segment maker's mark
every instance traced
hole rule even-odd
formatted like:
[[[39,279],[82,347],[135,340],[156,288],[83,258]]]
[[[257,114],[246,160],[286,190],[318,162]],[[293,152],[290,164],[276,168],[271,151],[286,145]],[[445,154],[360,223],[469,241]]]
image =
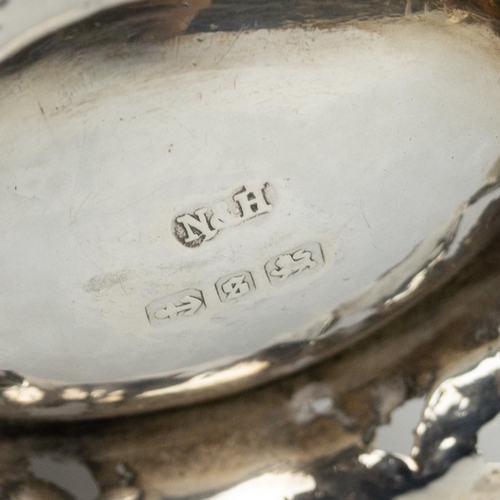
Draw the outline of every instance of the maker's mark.
[[[196,247],[214,238],[220,230],[234,226],[260,215],[270,212],[273,208],[267,196],[269,184],[262,184],[254,187],[244,186],[231,196],[230,200],[219,202],[207,207],[201,207],[190,212],[186,212],[174,218],[173,225],[173,233],[180,243],[187,247]]]

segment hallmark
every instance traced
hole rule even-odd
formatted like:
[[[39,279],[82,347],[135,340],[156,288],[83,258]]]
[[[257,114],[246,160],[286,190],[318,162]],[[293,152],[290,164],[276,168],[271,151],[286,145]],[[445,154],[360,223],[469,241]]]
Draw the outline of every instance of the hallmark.
[[[172,230],[174,235],[180,243],[187,247],[196,247],[214,238],[220,230],[234,226],[260,215],[266,214],[272,210],[272,205],[269,201],[267,194],[269,184],[262,184],[255,187],[244,186],[232,195],[231,199],[227,201],[221,201],[209,207],[201,207],[191,212],[186,212],[174,218]]]
[[[321,268],[324,264],[324,258],[322,249],[320,243],[312,242],[279,255],[268,261],[265,266],[265,270],[270,283],[274,285],[278,285],[296,277],[314,272]]]
[[[215,285],[219,298],[223,302],[232,301],[240,298],[250,293],[255,290],[255,283],[252,274],[246,271],[240,271],[219,279]]]
[[[146,312],[150,323],[153,327],[160,328],[174,320],[191,317],[202,312],[206,308],[203,293],[199,290],[193,289],[189,289],[156,300],[146,307]]]
[[[278,286],[318,271],[326,263],[321,245],[316,242],[311,242],[279,254],[271,259],[263,266],[270,284]],[[204,297],[210,295],[210,291],[206,289],[202,291],[194,288],[181,291],[155,300],[146,307],[146,314],[151,325],[156,328],[161,328],[174,321],[190,318],[201,313],[208,308]],[[233,303],[244,297],[258,291],[253,274],[248,271],[237,271],[220,278],[213,284],[221,303]],[[259,288],[261,282],[258,278]]]

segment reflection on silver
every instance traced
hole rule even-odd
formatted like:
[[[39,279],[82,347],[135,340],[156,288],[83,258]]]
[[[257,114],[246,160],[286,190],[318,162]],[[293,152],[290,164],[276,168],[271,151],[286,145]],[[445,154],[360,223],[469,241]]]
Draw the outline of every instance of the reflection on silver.
[[[84,400],[89,396],[88,392],[77,387],[67,387],[62,391],[61,396],[64,400]]]
[[[447,470],[452,462],[473,452],[477,440],[476,435],[480,427],[496,416],[500,411],[500,353],[486,358],[471,370],[442,382],[431,395],[423,413],[423,417],[416,430],[416,442],[411,455],[422,464],[422,462],[433,468],[433,473]],[[423,472],[430,473],[424,467]]]
[[[2,396],[8,400],[8,401],[22,405],[29,405],[38,403],[43,400],[45,394],[42,390],[35,386],[31,385],[26,380],[20,385],[14,385],[7,388],[2,391]]]
[[[121,487],[111,490],[107,491],[101,500],[141,500],[141,494],[140,490],[136,488],[126,487]]]
[[[148,398],[161,396],[169,394],[190,392],[194,392],[216,386],[225,383],[233,383],[237,381],[257,374],[265,370],[270,364],[266,361],[260,361],[254,360],[240,363],[226,369],[212,372],[208,371],[199,375],[195,375],[186,381],[167,387],[142,392],[136,397],[141,398]]]
[[[311,476],[303,473],[284,472],[286,473],[266,473],[253,479],[251,479],[223,492],[210,496],[210,500],[231,500],[235,499],[248,500],[253,500],[256,498],[263,500],[281,500],[285,498],[295,498],[301,494],[312,493],[316,487],[315,479]]]
[[[413,473],[418,471],[418,466],[412,458],[400,454],[394,453],[390,454],[382,450],[374,449],[373,451],[359,455],[358,460],[363,465],[368,469],[370,469],[374,467],[385,459],[393,457],[403,461]]]
[[[334,393],[330,385],[318,383],[312,383],[303,387],[294,394],[290,404],[290,409],[293,421],[298,425],[308,424],[321,417],[327,417],[334,418],[340,422],[345,429],[353,429],[356,425],[356,420],[348,415],[336,406]]]
[[[481,426],[500,412],[500,353],[486,358],[476,366],[462,374],[442,382],[430,396],[417,431],[416,444],[411,457],[375,449],[367,452],[352,450],[342,456],[319,462],[315,465],[309,465],[304,468],[310,475],[308,481],[312,487],[306,492],[282,493],[289,483],[287,475],[272,476],[277,483],[266,487],[270,500],[288,498],[299,500],[321,498],[342,499],[351,497],[372,500],[393,497],[430,483],[448,471],[454,463],[474,453],[477,433]],[[260,484],[268,484],[269,474],[265,473],[252,480],[247,481],[209,498],[219,499],[260,498]],[[498,494],[498,489],[493,490]]]
[[[451,470],[450,474],[456,474],[455,469],[460,469],[472,486],[474,478],[487,473],[487,467],[470,461],[475,452],[476,435],[481,426],[500,412],[500,353],[486,358],[468,371],[443,381],[430,393],[416,438],[416,445],[412,457],[376,449],[346,445],[332,455],[319,457],[310,462],[292,465],[276,459],[270,461],[263,455],[255,457],[258,463],[267,464],[256,468],[257,472],[232,480],[224,487],[214,487],[209,476],[201,481],[196,479],[201,461],[196,454],[178,457],[182,460],[195,459],[195,469],[191,470],[191,493],[171,495],[172,488],[167,479],[163,487],[157,482],[153,464],[142,463],[137,471],[119,462],[111,475],[117,477],[117,485],[110,481],[109,471],[104,474],[102,483],[79,466],[79,475],[88,476],[89,485],[95,490],[97,484],[103,488],[98,499],[114,500],[176,498],[184,500],[195,498],[210,500],[252,500],[256,498],[263,500],[297,500],[362,498],[368,500],[399,498],[413,498],[409,493],[427,486],[428,497],[433,499],[432,486],[436,480]],[[31,460],[36,466],[35,475],[53,483],[42,486],[29,478],[17,483],[14,490],[8,474],[1,478],[0,491],[29,491],[33,500],[44,500],[44,491],[64,491],[67,487],[67,480],[58,479],[57,470],[70,466],[77,459],[61,455],[57,460],[53,471],[37,458]],[[107,462],[115,453],[106,443],[104,455],[99,449],[99,438],[94,448],[86,451],[99,472],[110,468]],[[229,447],[224,453],[229,453],[226,474],[229,479],[239,467],[231,460],[240,460]],[[317,401],[318,393],[326,402],[326,385],[302,390],[309,391],[311,400]],[[325,418],[338,417],[325,411],[326,403],[318,403],[318,416]],[[42,444],[36,441],[24,451],[28,453],[39,453]],[[488,490],[482,490],[477,483],[478,491],[498,493],[498,484],[489,482]],[[135,442],[138,454],[145,452],[140,439]],[[297,422],[298,426],[313,425],[313,420]],[[0,449],[0,459],[5,461],[4,452],[5,443]],[[108,431],[96,430],[105,440]],[[61,443],[63,450],[68,446],[67,436]],[[171,462],[164,456],[160,461],[165,460],[165,467]],[[461,404],[465,396],[469,401],[466,405]],[[134,484],[140,480],[142,490]],[[115,432],[111,424],[110,437]],[[267,421],[266,426],[273,426],[273,422]],[[329,410],[334,407],[330,399]]]

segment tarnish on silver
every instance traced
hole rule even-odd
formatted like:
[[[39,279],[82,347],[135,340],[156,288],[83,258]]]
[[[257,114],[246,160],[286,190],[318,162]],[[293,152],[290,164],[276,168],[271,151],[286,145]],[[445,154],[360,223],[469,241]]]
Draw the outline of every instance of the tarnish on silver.
[[[135,0],[66,0],[62,2],[58,0],[30,0],[22,2],[13,0],[3,0],[0,4],[0,21],[2,29],[0,31],[0,62],[12,56],[31,43],[57,30],[108,8],[131,3]]]

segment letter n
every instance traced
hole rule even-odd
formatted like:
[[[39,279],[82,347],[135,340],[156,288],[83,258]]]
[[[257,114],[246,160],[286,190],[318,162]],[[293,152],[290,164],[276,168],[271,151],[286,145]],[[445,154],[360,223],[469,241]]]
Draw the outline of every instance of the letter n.
[[[209,224],[208,219],[206,214],[208,210],[206,208],[202,208],[195,211],[193,215],[189,214],[185,214],[176,218],[177,223],[182,225],[185,231],[187,236],[183,241],[183,243],[190,243],[195,241],[202,237],[206,240],[210,240],[217,234],[217,230],[212,229]]]

